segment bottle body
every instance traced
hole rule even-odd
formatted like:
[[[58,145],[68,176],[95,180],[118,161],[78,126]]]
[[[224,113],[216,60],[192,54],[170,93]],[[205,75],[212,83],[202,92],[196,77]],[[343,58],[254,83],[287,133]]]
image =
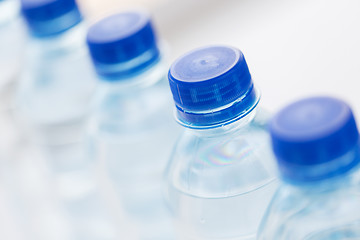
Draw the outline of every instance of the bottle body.
[[[277,162],[282,182],[265,215],[259,231],[259,240],[272,239],[316,240],[325,239],[333,240],[360,239],[360,175],[359,166],[360,160],[359,133],[352,109],[346,102],[336,98],[325,96],[315,96],[296,101],[283,108],[274,116],[269,124],[269,131],[271,136],[273,149]]]
[[[267,119],[260,111],[256,115],[254,110],[250,114],[235,122],[219,128],[204,130],[186,130],[177,143],[167,173],[167,196],[180,239],[255,239],[258,226],[265,210],[272,196],[277,184],[272,156],[265,124]]]
[[[85,144],[85,132],[90,110],[91,101],[96,85],[96,79],[92,64],[85,43],[86,27],[81,23],[66,31],[50,37],[34,38],[30,40],[27,60],[28,66],[24,71],[20,80],[16,97],[15,111],[20,122],[44,155],[45,164],[52,174],[48,177],[53,181],[57,201],[59,201],[69,223],[69,229],[74,239],[118,239],[115,218],[106,204],[102,194],[102,187],[91,159],[87,158]]]
[[[16,109],[18,113],[20,121],[24,120],[24,125],[30,130],[40,143],[53,145],[70,143],[79,141],[82,136],[83,127],[89,111],[90,102],[95,86],[95,79],[93,73],[92,67],[85,44],[85,26],[80,24],[62,34],[47,38],[32,38],[30,43],[27,59],[28,66],[24,71],[18,89],[16,99]]]
[[[272,239],[317,240],[324,239],[335,240],[356,239],[360,239],[360,188],[359,167],[345,174],[338,176],[333,179],[328,179],[318,183],[304,183],[297,186],[284,182],[278,190],[263,220],[259,233],[258,240]]]
[[[166,66],[160,61],[144,72],[130,79],[119,80],[118,82],[107,82],[103,79],[99,87],[90,123],[92,144],[90,148],[91,155],[97,159],[105,173],[109,178],[117,194],[127,220],[131,222],[137,227],[140,234],[140,239],[171,239],[171,229],[161,189],[162,183],[162,175],[173,145],[178,134],[179,128],[172,117],[171,97],[165,80]]]

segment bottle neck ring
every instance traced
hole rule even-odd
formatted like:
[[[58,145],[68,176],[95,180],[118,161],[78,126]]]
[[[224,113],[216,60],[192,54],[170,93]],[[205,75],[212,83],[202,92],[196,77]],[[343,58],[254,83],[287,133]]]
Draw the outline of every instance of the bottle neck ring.
[[[176,105],[175,117],[178,123],[185,127],[192,129],[208,129],[215,128],[226,125],[230,124],[248,115],[258,105],[260,98],[260,93],[256,87],[253,84],[249,89],[243,96],[231,103],[227,105],[220,108],[207,110],[208,111],[187,111],[183,109]]]
[[[281,175],[284,180],[289,183],[295,185],[310,183],[320,182],[329,179],[345,174],[349,172],[357,166],[360,162],[360,146],[358,142],[352,149],[342,156],[327,162],[314,165],[301,165],[293,163],[289,163],[278,158],[279,170]]]
[[[116,64],[105,64],[97,62],[93,59],[95,67],[97,73],[103,80],[112,82],[114,81],[125,80],[141,74],[142,73],[147,71],[160,62],[161,58],[160,52],[158,48],[152,49],[129,61],[123,62]]]

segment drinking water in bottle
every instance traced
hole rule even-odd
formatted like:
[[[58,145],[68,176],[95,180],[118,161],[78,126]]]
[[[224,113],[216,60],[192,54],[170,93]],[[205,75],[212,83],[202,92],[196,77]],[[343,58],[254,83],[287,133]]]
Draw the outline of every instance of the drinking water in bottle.
[[[176,121],[186,129],[175,146],[167,172],[167,198],[177,229],[179,239],[255,239],[259,223],[277,185],[273,160],[273,156],[271,152],[269,135],[266,129],[267,115],[258,105],[260,98],[259,92],[254,84],[242,51],[232,47],[219,45],[199,48],[189,52],[176,60],[172,65],[169,72],[169,81],[176,107]]]
[[[21,10],[30,33],[26,65],[19,83],[15,101],[15,110],[20,121],[30,133],[31,140],[35,139],[36,146],[40,146],[56,181],[58,193],[66,197],[74,193],[79,194],[88,186],[90,163],[85,157],[84,140],[85,127],[96,82],[94,73],[86,45],[86,28],[83,22],[82,17],[75,0],[57,0],[53,1],[45,0],[21,0]]]
[[[87,40],[92,58],[99,78],[99,85],[90,122],[91,142],[90,153],[99,163],[112,184],[127,221],[132,223],[138,230],[140,239],[173,239],[173,232],[167,209],[163,201],[162,186],[162,174],[177,136],[178,128],[172,117],[171,95],[166,79],[167,68],[163,44],[157,39],[149,14],[143,11],[135,10],[112,15],[101,20],[93,25],[88,31]]]
[[[30,34],[26,64],[20,80],[16,96],[15,105],[19,118],[26,127],[30,129],[32,134],[41,144],[52,145],[66,144],[70,142],[77,142],[82,136],[83,125],[89,110],[89,103],[96,83],[93,73],[85,42],[86,30],[75,0],[58,0],[54,1],[42,0],[21,0],[21,9]]]
[[[2,155],[0,162],[9,158],[13,151],[13,146],[18,140],[19,133],[13,123],[12,108],[12,102],[14,93],[14,89],[16,84],[22,64],[25,39],[26,33],[23,22],[20,16],[20,5],[18,0],[0,0],[0,78],[0,124],[2,133],[0,136],[0,155]]]
[[[259,231],[259,240],[341,240],[360,239],[360,177],[359,164],[360,160],[359,135],[357,126],[351,108],[344,101],[330,97],[312,97],[295,102],[282,109],[271,121],[270,128],[273,150],[276,156],[282,182],[271,203],[264,218]]]
[[[29,50],[25,69],[20,80],[15,106],[19,116],[31,131],[30,136],[36,139],[37,146],[41,146],[47,165],[51,170],[51,175],[43,180],[53,182],[52,191],[55,197],[55,201],[59,202],[60,208],[70,226],[70,239],[81,240],[111,240],[120,239],[117,235],[119,231],[126,231],[122,227],[118,227],[116,223],[116,217],[105,200],[102,192],[103,186],[97,177],[93,162],[85,155],[85,128],[96,83],[96,76],[86,44],[86,28],[75,0],[21,0],[21,8],[31,36],[29,40]]]

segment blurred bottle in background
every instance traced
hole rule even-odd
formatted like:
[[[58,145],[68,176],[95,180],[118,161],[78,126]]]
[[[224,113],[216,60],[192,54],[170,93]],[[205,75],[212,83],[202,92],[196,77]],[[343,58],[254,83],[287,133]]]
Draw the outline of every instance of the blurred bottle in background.
[[[277,114],[271,122],[270,129],[274,153],[276,155],[282,182],[269,207],[259,230],[259,240],[282,240],[295,239],[318,240],[322,239],[333,240],[360,239],[360,177],[359,164],[360,160],[359,135],[353,114],[349,106],[343,101],[329,97],[313,97],[296,102],[286,107]]]
[[[19,74],[22,62],[25,40],[25,29],[22,21],[20,17],[20,8],[19,1],[15,0],[0,0],[0,70],[1,68],[0,77],[0,111],[10,107],[10,101],[14,83]]]
[[[23,20],[20,16],[20,1],[16,0],[1,0],[0,3],[0,116],[0,127],[2,133],[0,137],[0,175],[2,208],[6,208],[1,221],[1,239],[62,239],[69,237],[67,233],[61,218],[55,211],[59,210],[53,207],[57,203],[46,201],[53,197],[49,191],[45,196],[33,198],[35,192],[39,189],[36,175],[31,175],[30,178],[23,176],[28,174],[34,174],[36,171],[29,170],[27,161],[20,161],[19,156],[27,146],[22,141],[22,135],[14,121],[12,112],[13,110],[13,102],[15,88],[23,66],[24,51],[26,43],[26,31]],[[38,222],[42,221],[42,228],[40,233]],[[32,157],[36,154],[32,151]],[[36,181],[36,186],[32,184]],[[48,218],[49,214],[53,217]],[[56,236],[53,232],[57,232]]]
[[[46,145],[60,145],[79,141],[82,134],[79,133],[82,129],[89,110],[89,104],[95,85],[91,63],[87,51],[85,41],[86,30],[82,17],[74,0],[59,0],[53,1],[41,0],[37,1],[29,0],[21,0],[22,11],[30,32],[30,36],[25,67],[20,80],[16,97],[16,109],[23,124],[28,126],[33,136],[40,143]]]
[[[93,164],[85,155],[85,128],[90,108],[90,104],[96,85],[96,78],[86,44],[86,27],[75,0],[21,0],[22,11],[30,32],[26,65],[19,83],[15,103],[15,109],[20,122],[29,133],[30,141],[35,143],[34,146],[40,148],[47,166],[50,170],[48,175],[42,181],[53,182],[41,190],[38,197],[43,198],[40,193],[48,191],[54,195],[54,201],[58,202],[69,229],[69,238],[77,240],[111,240],[120,239],[117,235],[118,229],[115,218],[105,201]],[[32,165],[38,168],[43,167],[36,165],[40,162],[32,159]],[[31,185],[41,185],[40,181]],[[29,176],[29,181],[34,177]],[[27,158],[33,158],[30,154]]]
[[[166,79],[167,66],[165,60],[165,55],[156,36],[148,13],[141,11],[129,11],[110,16],[94,24],[88,31],[87,40],[94,64],[100,80],[90,124],[91,140],[90,154],[100,163],[105,175],[109,176],[110,181],[113,185],[128,221],[133,223],[140,235],[139,239],[173,239],[172,229],[164,203],[161,188],[163,171],[178,133],[178,129],[172,117],[171,97]]]
[[[14,121],[12,113],[12,103],[16,80],[18,79],[20,71],[22,67],[26,34],[23,22],[20,16],[20,2],[16,0],[0,0],[0,78],[0,128],[2,133],[0,137],[0,154],[3,158],[8,159],[12,153],[14,145],[18,142],[19,133],[14,125]]]
[[[167,196],[177,229],[179,239],[255,239],[258,226],[277,185],[273,157],[271,152],[269,135],[266,129],[267,117],[264,111],[257,107],[260,99],[259,93],[253,83],[245,58],[241,51],[233,47],[221,46],[210,46],[194,50],[177,59],[170,68],[169,81],[176,107],[176,120],[187,129],[177,143],[167,170]]]

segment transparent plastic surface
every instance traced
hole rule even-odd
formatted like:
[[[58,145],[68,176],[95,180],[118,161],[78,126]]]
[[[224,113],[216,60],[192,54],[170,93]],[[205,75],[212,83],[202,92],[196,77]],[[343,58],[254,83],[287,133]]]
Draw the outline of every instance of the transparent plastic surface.
[[[292,184],[285,182],[281,185],[270,205],[264,218],[259,231],[259,240],[286,240],[290,239],[295,240],[351,240],[360,239],[360,176],[359,167],[357,167],[350,172],[333,178],[315,182]]]
[[[45,38],[34,38],[30,39],[27,63],[18,86],[15,109],[18,118],[29,132],[30,140],[36,139],[36,147],[39,148],[44,158],[44,164],[50,170],[48,176],[42,180],[50,181],[55,198],[59,205],[58,211],[62,212],[68,224],[69,239],[80,240],[112,240],[119,239],[118,232],[124,229],[118,227],[116,215],[103,194],[103,187],[93,162],[87,157],[84,136],[92,99],[96,84],[96,78],[85,42],[86,26],[81,24],[61,34]],[[39,165],[33,167],[45,167]],[[40,221],[40,225],[45,223]]]
[[[173,153],[171,161],[167,171],[167,197],[175,222],[179,239],[255,239],[258,226],[268,204],[277,186],[277,181],[275,177],[275,170],[274,161],[270,146],[270,140],[266,128],[267,117],[261,109],[257,114],[254,109],[250,114],[237,121],[225,126],[204,130],[195,130],[187,129],[179,140]]]
[[[0,81],[1,107],[8,108],[10,104],[9,101],[9,97],[13,92],[13,85],[14,81],[18,76],[21,66],[23,58],[23,53],[25,42],[25,30],[24,25],[20,17],[19,1],[13,0],[5,0],[0,2],[0,70]]]
[[[87,50],[85,43],[85,33],[86,29],[84,25],[80,24],[62,34],[46,38],[31,38],[28,48],[29,50],[26,63],[26,67],[23,72],[18,88],[15,105],[19,118],[26,127],[30,129],[39,142],[52,145],[63,144],[79,141],[84,129],[84,124],[89,111],[90,102],[95,86],[95,76]]]
[[[106,185],[98,175],[95,164],[86,155],[84,142],[58,146],[48,146],[42,149],[44,153],[47,164],[51,169],[52,176],[48,176],[53,182],[56,192],[58,200],[62,203],[63,210],[66,214],[74,239],[85,240],[112,240],[119,239],[118,234],[119,231],[124,231],[123,226],[119,227],[117,223],[117,213],[110,204],[109,206],[106,191]]]
[[[104,172],[108,176],[117,196],[127,222],[131,223],[136,227],[140,239],[154,239],[158,240],[173,239],[173,231],[168,212],[163,200],[162,187],[163,173],[172,148],[176,140],[180,128],[173,119],[173,108],[171,95],[166,79],[166,65],[161,61],[149,69],[133,78],[116,81],[102,80],[99,87],[90,126],[91,138],[90,155],[96,158]]]

